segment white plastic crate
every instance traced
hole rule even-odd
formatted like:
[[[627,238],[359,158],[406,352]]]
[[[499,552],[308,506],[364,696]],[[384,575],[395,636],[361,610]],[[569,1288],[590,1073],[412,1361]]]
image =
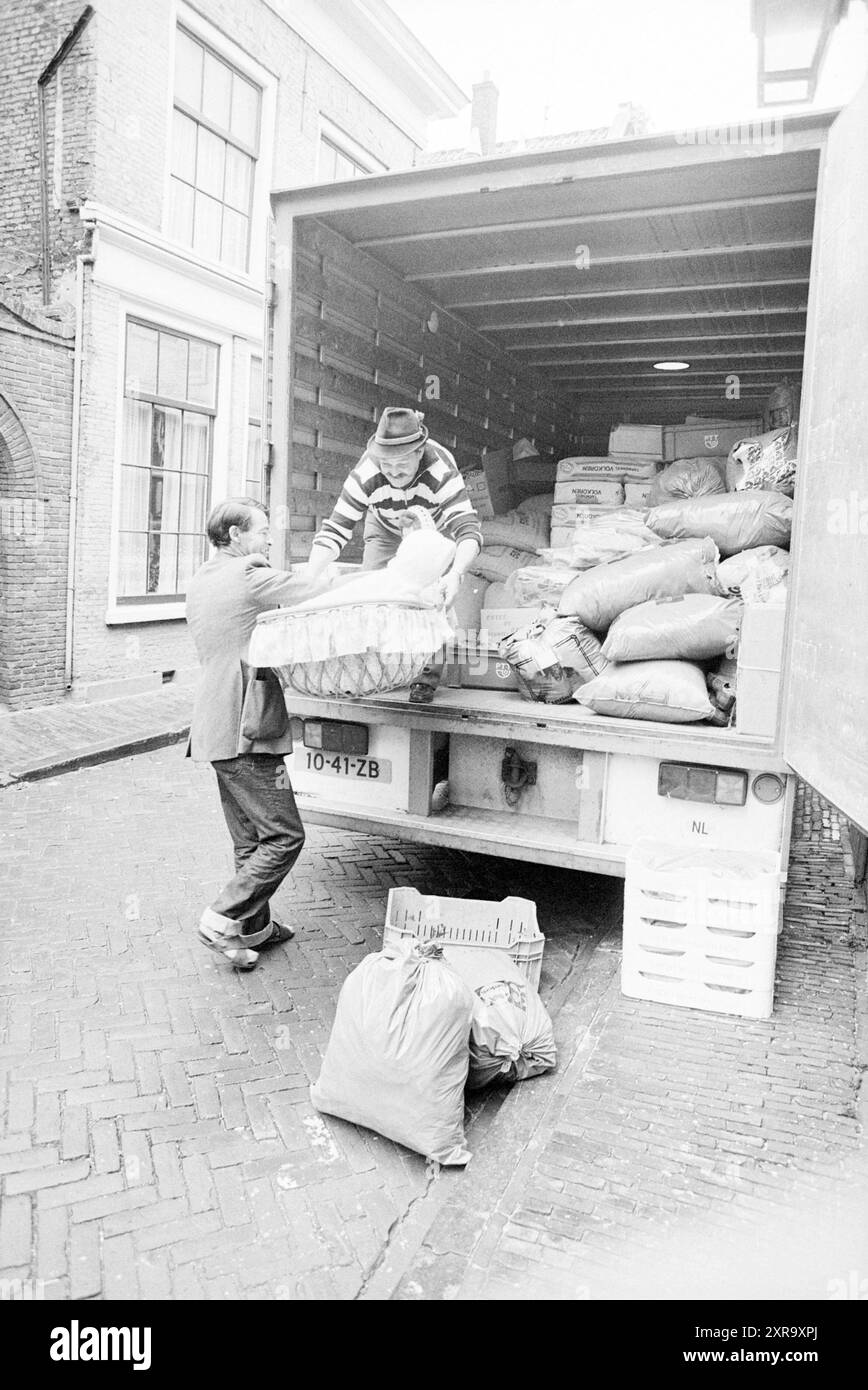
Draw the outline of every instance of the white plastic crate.
[[[753,1018],[767,1018],[772,1014],[776,955],[780,915],[780,873],[778,856],[772,852],[739,852],[717,848],[693,850],[657,841],[641,840],[633,847],[626,864],[622,973],[622,992],[631,997]]]
[[[389,890],[383,944],[416,937],[425,940],[438,940],[451,947],[473,947],[505,952],[534,987],[538,989],[545,939],[538,927],[535,902],[519,897],[510,897],[498,902],[423,895],[410,886]]]

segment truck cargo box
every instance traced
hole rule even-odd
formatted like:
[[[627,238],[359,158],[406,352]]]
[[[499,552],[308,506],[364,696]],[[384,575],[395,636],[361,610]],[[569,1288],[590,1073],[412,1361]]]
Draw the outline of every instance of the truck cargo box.
[[[339,823],[392,825],[401,833],[431,838],[430,779],[438,750],[459,734],[490,742],[495,771],[508,739],[512,750],[557,744],[587,782],[563,823],[552,814],[544,832],[502,808],[481,832],[482,807],[452,807],[435,829],[443,842],[535,857],[618,873],[642,815],[667,817],[687,834],[719,835],[724,843],[759,834],[758,847],[785,849],[792,769],[799,771],[860,825],[868,823],[868,663],[861,619],[868,605],[868,573],[859,544],[864,472],[867,268],[862,240],[868,220],[868,181],[856,177],[868,138],[868,90],[842,113],[816,112],[782,119],[780,147],[759,154],[746,143],[692,144],[664,134],[409,171],[275,194],[276,280],[273,345],[273,500],[288,499],[290,520],[284,561],[305,558],[314,532],[385,405],[416,402],[431,432],[470,474],[524,436],[536,447],[546,479],[553,480],[559,458],[606,457],[610,441],[663,454],[664,440],[691,440],[691,453],[724,451],[728,439],[754,432],[770,392],[781,380],[804,381],[790,599],[783,642],[783,672],[760,732],[608,719],[570,708],[532,705],[510,690],[441,688],[431,708],[412,713],[400,692],[354,710],[339,701],[331,717],[411,730],[403,805],[372,821],[356,803],[319,800],[320,814]],[[744,769],[746,800],[740,808],[715,803],[718,769]],[[676,377],[653,370],[655,361],[678,357],[691,365]],[[689,805],[691,786],[711,798],[707,815]],[[576,242],[591,248],[586,266],[576,269]],[[663,812],[663,798],[674,808],[684,792],[689,813]],[[298,699],[295,713],[312,719],[316,706]],[[549,760],[519,753],[515,767]],[[560,804],[558,794],[541,789],[547,808]],[[457,744],[452,765],[471,767]],[[470,785],[487,785],[488,765]]]

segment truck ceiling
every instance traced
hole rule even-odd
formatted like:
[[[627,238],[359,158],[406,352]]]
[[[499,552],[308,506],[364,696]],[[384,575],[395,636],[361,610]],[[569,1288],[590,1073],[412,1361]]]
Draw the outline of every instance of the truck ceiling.
[[[712,130],[687,131],[363,177],[349,182],[277,191],[272,197],[276,217],[315,218],[398,273],[424,295],[546,379],[562,400],[579,412],[663,422],[696,413],[752,415],[781,377],[797,380],[802,370],[816,192],[821,151],[836,111],[785,117],[766,116]],[[688,372],[655,372],[655,361],[688,361]],[[737,400],[724,398],[724,380],[738,376]]]

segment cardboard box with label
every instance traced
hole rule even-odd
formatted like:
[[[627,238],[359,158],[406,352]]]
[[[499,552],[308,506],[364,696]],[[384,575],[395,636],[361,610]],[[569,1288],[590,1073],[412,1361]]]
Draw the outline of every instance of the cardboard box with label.
[[[664,433],[664,458],[668,462],[680,459],[707,456],[726,457],[732,448],[739,440],[759,432],[757,420],[747,420],[734,423],[730,421],[709,421],[702,423],[689,423],[666,426]]]
[[[583,479],[557,482],[554,493],[554,505],[567,504],[576,504],[588,506],[621,506],[624,501],[624,486],[619,480],[603,479]]]

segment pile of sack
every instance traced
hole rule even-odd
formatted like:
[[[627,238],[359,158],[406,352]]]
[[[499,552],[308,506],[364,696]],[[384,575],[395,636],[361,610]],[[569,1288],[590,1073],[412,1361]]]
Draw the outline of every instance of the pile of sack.
[[[464,1091],[500,1082],[515,1082],[550,1070],[557,1064],[553,1026],[535,988],[505,952],[453,946],[417,939],[398,941],[365,958],[345,980],[319,1078],[310,1088],[311,1101],[318,1110],[368,1128],[443,1165],[464,1166],[470,1158],[464,1131]]]
[[[557,604],[557,617],[546,612],[502,641],[499,654],[514,668],[520,692],[527,698],[563,703],[571,698],[599,715],[677,722],[729,723],[734,716],[734,664],[745,601],[759,602],[787,578],[793,503],[788,493],[777,488],[744,487],[727,492],[727,459],[698,457],[676,461],[653,476],[647,509],[621,507],[593,516],[573,531],[568,545],[540,547],[536,565],[512,572],[506,590],[525,599]],[[572,624],[571,639],[580,656],[571,665],[559,658],[565,620]]]
[[[478,625],[482,608],[528,609],[527,621],[500,644],[499,655],[511,664],[522,696],[553,703],[574,699],[596,712],[634,718],[725,723],[732,719],[732,658],[737,647],[743,603],[762,601],[787,578],[797,456],[797,394],[787,383],[773,392],[763,419],[772,429],[742,438],[734,428],[708,430],[707,423],[690,416],[682,428],[622,423],[611,431],[607,456],[570,456],[558,462],[555,491],[530,498],[509,514],[484,523],[485,546],[455,605],[464,626]],[[663,463],[674,437],[709,451]]]

